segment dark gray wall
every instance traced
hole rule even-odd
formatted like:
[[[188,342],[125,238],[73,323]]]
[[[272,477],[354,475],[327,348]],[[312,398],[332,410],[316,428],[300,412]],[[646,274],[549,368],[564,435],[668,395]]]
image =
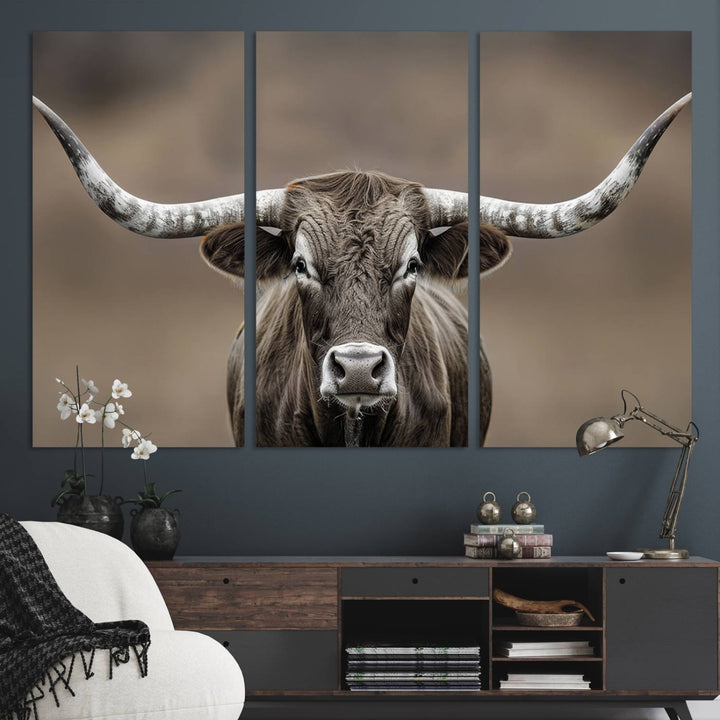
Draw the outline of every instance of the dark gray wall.
[[[692,3],[646,0],[606,2],[554,1],[509,2],[388,0],[342,3],[331,0],[251,0],[241,3],[221,1],[122,0],[57,2],[36,0],[5,2],[0,53],[0,83],[3,101],[2,207],[5,218],[5,264],[2,287],[2,336],[0,427],[4,457],[0,510],[24,519],[53,519],[49,501],[68,462],[68,449],[31,449],[31,307],[30,46],[32,30],[246,30],[247,61],[251,58],[256,30],[466,30],[470,35],[470,196],[478,196],[477,34],[482,30],[689,30],[693,32],[693,416],[703,432],[693,459],[689,488],[681,517],[680,540],[696,554],[720,556],[720,524],[716,520],[720,402],[720,250],[720,159],[718,135],[720,124],[720,12],[717,0],[696,0]],[[519,489],[530,490],[548,529],[555,534],[557,554],[594,554],[651,543],[656,535],[678,450],[617,448],[582,462],[572,449],[359,450],[333,449],[255,449],[250,431],[243,450],[199,450],[165,449],[153,460],[155,477],[166,487],[184,487],[176,502],[183,514],[182,554],[456,554],[462,551],[460,539],[484,490],[493,489],[507,507]],[[109,452],[109,483],[115,492],[130,495],[136,490],[137,476],[128,472],[126,454]],[[250,115],[253,84],[246,82],[246,193],[254,189],[254,118]],[[470,286],[470,327],[478,330],[478,285]],[[246,290],[248,329],[253,331],[254,297]],[[471,402],[471,437],[477,437],[478,400]],[[476,374],[470,379],[470,398],[477,398]],[[472,248],[471,267],[479,266],[477,248]],[[252,62],[246,62],[246,78],[251,80]],[[470,343],[470,358],[476,357],[477,344]],[[247,411],[250,428],[255,413]],[[248,276],[255,270],[248,260]]]

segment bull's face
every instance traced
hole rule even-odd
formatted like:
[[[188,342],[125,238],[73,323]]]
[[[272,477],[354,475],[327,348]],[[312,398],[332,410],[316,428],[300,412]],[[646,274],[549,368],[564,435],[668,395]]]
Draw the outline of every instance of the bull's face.
[[[352,413],[391,401],[397,394],[397,370],[411,315],[411,305],[422,266],[417,229],[395,199],[389,199],[363,217],[361,212],[354,221],[326,216],[325,222],[319,223],[312,218],[302,219],[295,234],[291,266],[302,308],[303,327],[308,348],[319,370],[319,392],[322,397],[336,401]]]

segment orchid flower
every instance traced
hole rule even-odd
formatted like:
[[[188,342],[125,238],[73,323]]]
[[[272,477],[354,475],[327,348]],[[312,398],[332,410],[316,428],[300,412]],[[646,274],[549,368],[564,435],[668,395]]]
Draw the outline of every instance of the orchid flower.
[[[84,423],[93,424],[97,421],[95,413],[88,405],[86,402],[81,407],[76,417],[76,422],[80,423],[80,424]]]
[[[103,422],[105,427],[111,429],[115,429],[115,423],[119,416],[118,412],[116,412],[114,403],[110,402],[99,410],[95,412],[96,420],[99,422]]]
[[[142,440],[140,436],[136,431],[126,428],[122,429],[122,444],[124,448],[128,448],[132,443],[133,441],[137,441]]]
[[[61,420],[66,420],[76,408],[74,404],[74,398],[64,392],[60,397],[57,405],[57,409],[60,413]]]
[[[157,451],[157,446],[152,443],[152,441],[145,439],[141,439],[131,455],[131,459],[137,459],[148,460],[151,454]]]
[[[87,391],[93,395],[93,396],[99,394],[99,389],[95,385],[93,379],[89,380],[81,379],[81,385],[83,389],[83,392]]]
[[[112,386],[112,398],[117,399],[122,397],[126,397],[128,398],[132,396],[132,393],[129,389],[127,383],[123,383],[118,379],[114,379]]]

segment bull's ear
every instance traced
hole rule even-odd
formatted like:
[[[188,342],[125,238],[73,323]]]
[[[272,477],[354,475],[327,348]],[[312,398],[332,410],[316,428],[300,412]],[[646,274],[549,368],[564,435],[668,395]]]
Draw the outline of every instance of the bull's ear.
[[[426,271],[431,275],[439,276],[450,280],[465,279],[467,275],[468,229],[467,221],[449,227],[439,233],[431,231],[421,250],[421,258]]]
[[[454,225],[437,234],[430,233],[421,253],[426,270],[431,274],[439,275],[448,279],[462,279],[467,278],[468,222],[463,222]],[[502,232],[491,226],[480,225],[480,264],[481,276],[488,274],[503,265],[510,256],[512,249],[510,242]]]
[[[226,275],[236,278],[244,278],[244,223],[240,222],[221,226],[211,231],[203,240],[200,247],[201,256],[212,268]]]
[[[480,224],[480,273],[481,277],[488,275],[501,267],[507,262],[512,253],[512,246],[509,240],[503,232],[492,226]]]
[[[203,239],[200,249],[201,255],[212,268],[234,278],[244,278],[244,254],[245,250],[244,233],[244,223],[233,223],[216,228]],[[286,274],[292,255],[284,238],[258,226],[257,233],[256,271],[258,280],[268,279]]]

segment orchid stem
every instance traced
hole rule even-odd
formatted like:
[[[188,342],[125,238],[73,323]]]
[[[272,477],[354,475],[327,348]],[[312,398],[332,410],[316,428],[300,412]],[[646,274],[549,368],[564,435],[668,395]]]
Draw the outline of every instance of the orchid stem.
[[[105,427],[104,418],[104,406],[103,409],[103,416],[101,419],[101,473],[100,488],[99,493],[102,497],[103,492],[104,482],[104,431]]]
[[[87,489],[87,480],[84,447],[84,441],[82,423],[78,423],[79,427],[79,434],[81,450],[81,454],[83,477],[84,482],[83,485],[83,494],[84,496]],[[76,364],[76,379],[78,396],[78,414],[80,411],[80,387],[79,366]]]

